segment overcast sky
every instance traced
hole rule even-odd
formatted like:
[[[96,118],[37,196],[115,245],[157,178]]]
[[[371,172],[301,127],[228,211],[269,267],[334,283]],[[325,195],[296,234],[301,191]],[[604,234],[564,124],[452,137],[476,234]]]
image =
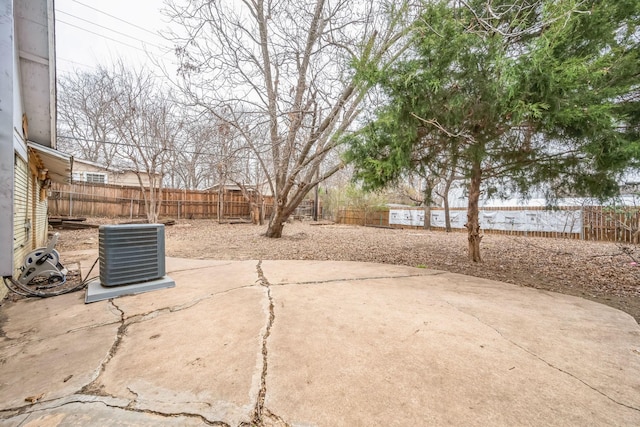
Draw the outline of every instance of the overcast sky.
[[[139,65],[150,62],[146,52],[150,52],[156,58],[163,58],[168,65],[174,60],[173,53],[168,52],[170,44],[157,33],[166,28],[168,19],[161,14],[160,9],[163,5],[162,0],[111,0],[107,1],[91,0],[55,0],[56,18],[56,53],[58,74],[78,69],[88,71],[100,64],[107,65],[120,57],[127,63]]]

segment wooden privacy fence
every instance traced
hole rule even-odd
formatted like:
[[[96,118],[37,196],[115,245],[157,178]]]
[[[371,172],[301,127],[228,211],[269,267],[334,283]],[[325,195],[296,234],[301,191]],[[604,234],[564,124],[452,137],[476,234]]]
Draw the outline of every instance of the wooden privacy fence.
[[[50,190],[48,206],[48,215],[53,216],[92,216],[142,218],[146,217],[142,188],[82,183],[63,185],[54,183]],[[248,218],[251,214],[250,204],[239,191],[227,191],[222,194],[222,204],[218,199],[218,192],[195,190],[163,189],[159,216],[165,218],[186,219],[213,219],[218,218],[218,210],[221,204],[220,218]],[[273,201],[271,197],[265,197],[265,216],[271,215]]]
[[[616,209],[600,206],[590,206],[580,207],[570,206],[551,210],[540,207],[488,207],[480,210],[482,233],[493,234],[526,235],[526,236],[580,239],[596,241],[609,241],[633,243],[640,243],[640,209],[635,207]],[[423,228],[424,208],[396,208],[392,209],[380,208],[367,210],[348,208],[340,208],[335,222],[342,224],[381,227],[404,228]],[[451,208],[452,231],[465,231],[466,215],[466,208]],[[565,224],[561,223],[556,230],[544,230],[539,226],[541,217],[555,214],[565,215]],[[504,218],[515,218],[515,212],[519,212],[532,223],[529,228],[526,223],[511,228],[505,227]],[[443,226],[434,225],[434,218],[440,218],[440,225],[444,220],[444,208],[432,208],[432,230],[444,230]],[[499,212],[503,219],[501,227],[486,218]],[[405,220],[398,220],[398,214],[404,215]]]
[[[377,209],[367,210],[344,208],[338,210],[336,221],[337,223],[351,225],[371,226],[380,227],[389,227],[389,210],[385,209]]]
[[[613,241],[635,243],[640,243],[639,239],[640,235],[640,209],[637,207],[621,209],[616,209],[605,207],[587,207],[583,209],[584,240],[607,241]]]

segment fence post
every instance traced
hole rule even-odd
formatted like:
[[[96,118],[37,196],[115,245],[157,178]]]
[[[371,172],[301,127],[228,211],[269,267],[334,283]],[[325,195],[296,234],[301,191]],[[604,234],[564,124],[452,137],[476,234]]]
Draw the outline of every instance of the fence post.
[[[73,202],[72,191],[70,191],[69,194],[69,214],[70,218],[72,216],[73,208]]]

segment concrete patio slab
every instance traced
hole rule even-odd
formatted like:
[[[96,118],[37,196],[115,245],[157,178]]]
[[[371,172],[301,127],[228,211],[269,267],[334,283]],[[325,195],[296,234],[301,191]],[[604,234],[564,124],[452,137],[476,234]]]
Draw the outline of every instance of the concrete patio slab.
[[[113,324],[74,331],[61,335],[13,344],[5,342],[0,349],[0,408],[20,408],[32,402],[60,398],[76,392],[89,383],[99,374],[98,369],[112,345],[119,325]]]
[[[28,299],[5,303],[0,309],[0,426],[124,426],[128,425],[155,426],[198,425],[245,426],[538,425],[640,425],[640,328],[631,316],[611,308],[578,298],[450,273],[407,267],[349,262],[288,261],[210,261],[167,258],[167,272],[177,282],[174,288],[84,305],[82,292],[43,300]],[[83,272],[92,261],[90,253],[82,254]]]
[[[544,339],[548,348],[528,347],[526,343],[533,330],[522,323],[508,335],[500,333],[501,324],[466,312],[464,304],[449,297],[450,291],[438,286],[401,292],[385,278],[364,281],[326,283],[320,289],[317,285],[273,286],[274,301],[290,301],[295,298],[296,304],[279,304],[270,342],[269,372],[273,377],[269,384],[265,407],[293,424],[342,426],[369,425],[628,425],[638,421],[640,357],[631,357],[639,338],[637,328],[631,323],[627,334],[592,341],[593,330],[585,335],[585,329],[601,328],[590,324],[574,327],[563,322],[562,313],[546,313]],[[476,310],[505,311],[499,299],[476,299],[471,302]],[[541,298],[549,307],[554,305],[545,295],[529,289],[519,289],[530,305],[536,306]],[[582,355],[555,366],[557,356],[582,351]],[[526,316],[517,315],[504,321],[517,321],[529,317],[529,324],[538,323],[529,311]],[[292,370],[291,360],[299,361]]]
[[[41,413],[22,414],[14,419],[21,422],[14,425],[22,427],[45,427],[68,426],[105,426],[116,425],[120,427],[153,427],[157,426],[178,427],[194,427],[203,425],[204,420],[195,417],[181,416],[167,417],[150,413],[134,412],[116,407],[110,407],[101,402],[69,402],[62,406],[49,409]]]
[[[223,294],[234,289],[255,286],[258,279],[256,268],[257,261],[208,261],[167,258],[167,273],[176,282],[177,290],[171,289],[153,291],[152,296],[141,294],[118,300],[121,307],[129,316],[140,315],[161,309],[170,308],[177,309],[181,307],[191,305],[203,299],[210,298],[217,294]]]
[[[393,277],[435,275],[445,273],[441,271],[388,264],[381,264],[346,261],[304,261],[284,260],[272,261],[266,260],[262,262],[261,267],[271,284],[302,283],[319,283],[338,280],[356,280],[364,278],[372,278],[372,266],[379,277]]]
[[[84,304],[84,294],[81,292],[71,293],[52,298],[39,299],[35,298],[22,300],[19,304],[9,304],[2,307],[1,314],[5,319],[3,330],[5,339],[23,341],[36,340],[44,338],[49,338],[67,333],[71,331],[94,327],[103,324],[110,324],[118,321],[120,317],[119,313],[115,312],[112,307],[106,304],[99,307],[91,307]]]
[[[127,327],[118,346],[117,352],[100,377],[92,386],[106,395],[131,399],[135,409],[152,410],[162,407],[162,412],[177,413],[197,413],[208,419],[223,420],[232,425],[237,425],[243,420],[249,419],[254,408],[260,384],[262,365],[259,355],[262,341],[261,336],[268,314],[264,301],[263,289],[256,287],[238,289],[172,312],[155,312],[126,323]]]

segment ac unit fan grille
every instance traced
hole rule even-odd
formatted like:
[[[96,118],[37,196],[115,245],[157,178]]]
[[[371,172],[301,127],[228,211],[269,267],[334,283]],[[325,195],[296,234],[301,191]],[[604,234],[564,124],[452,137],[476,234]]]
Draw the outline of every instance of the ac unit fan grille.
[[[164,226],[159,224],[128,225],[116,225],[100,226],[99,234],[100,281],[103,286],[116,286],[136,283],[158,279],[165,275],[164,245]]]

